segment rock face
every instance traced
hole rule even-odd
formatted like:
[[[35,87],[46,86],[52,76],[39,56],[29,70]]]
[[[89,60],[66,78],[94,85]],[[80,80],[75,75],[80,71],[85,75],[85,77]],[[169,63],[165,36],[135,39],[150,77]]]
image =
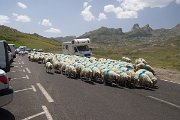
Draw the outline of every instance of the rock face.
[[[118,28],[119,32],[122,33],[123,33],[122,28]]]
[[[153,30],[149,25],[148,23],[147,25],[146,25],[141,29],[147,33],[151,33]]]
[[[134,24],[131,30],[132,32],[135,31],[140,30],[139,24]]]

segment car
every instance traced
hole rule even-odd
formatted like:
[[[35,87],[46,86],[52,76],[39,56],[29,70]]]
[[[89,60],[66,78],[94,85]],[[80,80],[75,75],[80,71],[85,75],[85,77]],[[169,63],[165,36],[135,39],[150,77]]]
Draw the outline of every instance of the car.
[[[8,44],[11,50],[13,57],[14,58],[16,58],[16,53],[15,51],[16,47],[15,49],[15,44]]]
[[[2,107],[10,103],[13,99],[13,91],[12,87],[9,86],[9,79],[6,74],[5,71],[4,72],[1,68],[0,71],[0,107]]]
[[[9,72],[10,70],[10,62],[12,55],[10,51],[9,52],[9,47],[5,40],[0,40],[0,69],[2,69],[6,72]]]
[[[43,49],[38,49],[37,52],[43,52]]]

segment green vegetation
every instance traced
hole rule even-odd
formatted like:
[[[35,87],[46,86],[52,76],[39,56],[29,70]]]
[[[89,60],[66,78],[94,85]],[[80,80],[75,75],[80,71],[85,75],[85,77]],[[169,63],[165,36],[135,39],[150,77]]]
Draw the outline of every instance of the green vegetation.
[[[40,48],[45,50],[46,51],[58,50],[61,49],[61,44],[58,42],[52,39],[49,39],[41,36],[35,33],[33,34],[29,34],[20,32],[15,29],[10,28],[5,26],[0,26],[0,39],[6,40],[9,43],[15,44],[18,47],[24,45],[22,46],[26,46],[30,48]]]
[[[93,45],[93,52],[94,56],[99,58],[100,57],[115,59],[119,60],[120,58],[121,60],[122,56],[126,56],[132,59],[132,62],[134,62],[134,60],[140,57],[141,57],[147,60],[149,64],[155,67],[167,69],[175,69],[180,71],[180,46],[180,36],[172,38],[169,40],[165,41],[161,42],[163,41],[148,43],[144,42],[134,43],[131,42],[126,45],[119,45],[121,44],[115,45]]]
[[[132,59],[132,63],[137,58],[141,57],[147,60],[149,64],[154,67],[158,67],[166,69],[175,69],[180,71],[180,31],[180,24],[171,29],[163,29],[153,30],[147,25],[144,27],[139,29],[136,24],[136,28],[132,31],[127,33],[123,33],[121,28],[115,29],[111,28],[111,29],[103,27],[94,31],[86,33],[80,37],[90,37],[93,42],[92,49],[93,47],[93,56],[100,58],[100,57],[107,58],[116,59],[118,60],[122,58],[122,56],[126,56]],[[61,51],[61,43],[56,41],[53,39],[49,39],[34,33],[35,34],[29,34],[23,33],[11,28],[4,26],[0,26],[0,39],[4,39],[9,43],[14,43],[17,47],[24,45],[30,48],[40,48],[46,51],[56,52],[56,53]]]

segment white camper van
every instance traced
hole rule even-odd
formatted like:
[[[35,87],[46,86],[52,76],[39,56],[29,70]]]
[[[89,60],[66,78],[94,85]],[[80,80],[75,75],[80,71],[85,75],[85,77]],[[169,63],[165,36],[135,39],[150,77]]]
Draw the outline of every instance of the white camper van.
[[[62,47],[63,54],[74,55],[81,56],[90,57],[92,54],[92,52],[90,48],[89,47],[90,43],[90,39],[89,38],[86,38],[82,39],[75,39],[69,42],[63,42]]]

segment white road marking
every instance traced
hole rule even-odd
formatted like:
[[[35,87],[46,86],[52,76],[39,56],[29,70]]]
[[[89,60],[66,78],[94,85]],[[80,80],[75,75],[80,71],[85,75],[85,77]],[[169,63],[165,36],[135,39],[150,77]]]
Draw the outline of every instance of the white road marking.
[[[25,91],[30,90],[34,90],[32,91],[36,92],[36,87],[35,89],[34,85],[31,85],[31,88],[27,88],[20,90],[19,90],[14,91],[15,93]]]
[[[15,93],[25,91],[33,89],[31,88],[25,88],[27,89],[18,90],[14,91]]]
[[[151,96],[146,96],[153,99],[167,104],[175,107],[180,108],[180,106],[172,103],[158,98]]]
[[[41,113],[36,114],[23,119],[21,120],[29,120],[39,116],[45,114],[45,112],[41,112]]]
[[[162,79],[161,78],[162,81],[171,82],[169,83],[179,84],[180,86],[180,83],[168,80]]]
[[[26,71],[29,73],[31,73],[31,70],[30,72],[29,68],[26,67]]]
[[[36,83],[39,88],[44,95],[48,101],[49,102],[54,102],[54,100],[52,98],[44,88],[40,83]]]
[[[53,120],[53,119],[46,106],[42,106],[43,112],[41,112],[37,114],[33,115],[23,119],[21,120],[29,120],[39,116],[45,114],[47,118],[47,120]]]
[[[24,68],[23,71],[24,72],[25,72]]]
[[[22,79],[26,78],[27,80],[27,77],[21,77],[19,78],[13,78],[10,80]]]
[[[24,64],[23,60],[22,63],[23,64]]]
[[[42,110],[43,109],[48,120],[53,120],[53,119],[46,106],[42,106]]]
[[[21,67],[23,67],[22,65]]]
[[[31,85],[32,88],[35,93],[36,91],[36,87],[35,89],[34,85]]]
[[[18,66],[13,66],[16,67],[20,67]]]
[[[26,75],[26,78],[29,79],[29,77],[30,76]]]

